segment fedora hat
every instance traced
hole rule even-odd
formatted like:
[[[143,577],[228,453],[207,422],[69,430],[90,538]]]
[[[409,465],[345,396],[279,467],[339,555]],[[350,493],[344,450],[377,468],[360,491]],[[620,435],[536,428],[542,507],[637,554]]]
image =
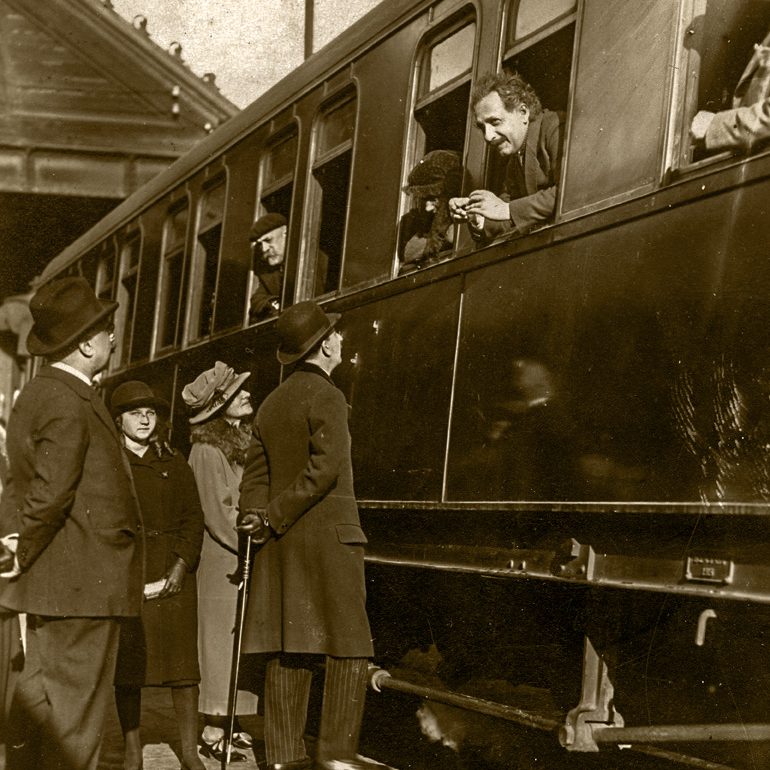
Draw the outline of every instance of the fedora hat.
[[[204,421],[226,406],[228,402],[240,389],[245,380],[250,376],[250,371],[236,374],[234,370],[221,361],[217,361],[214,367],[203,372],[191,383],[185,385],[182,391],[182,397],[185,403],[193,413],[189,418],[189,424],[196,424]]]
[[[277,352],[278,361],[285,365],[293,363],[303,357],[333,328],[340,318],[340,313],[325,313],[319,305],[310,299],[296,304],[288,308],[280,315],[276,324],[276,332],[279,338],[279,346]]]
[[[27,338],[27,348],[31,354],[42,356],[57,352],[78,341],[87,331],[112,314],[118,306],[118,302],[99,299],[86,279],[81,277],[67,277],[43,285],[33,296],[30,301],[30,309],[34,322]]]
[[[152,389],[145,383],[141,381],[127,381],[117,386],[110,397],[110,410],[113,417],[131,409],[143,406],[149,406],[165,410],[167,413],[170,409],[169,403],[164,399],[156,395]]]

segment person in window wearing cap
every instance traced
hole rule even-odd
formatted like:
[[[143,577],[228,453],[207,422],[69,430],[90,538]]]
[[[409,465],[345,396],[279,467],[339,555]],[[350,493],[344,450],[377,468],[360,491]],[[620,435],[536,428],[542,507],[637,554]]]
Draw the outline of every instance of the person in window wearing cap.
[[[467,197],[450,198],[449,207],[454,220],[468,223],[473,239],[486,241],[509,233],[524,233],[553,219],[560,172],[564,130],[564,114],[543,109],[539,99],[532,87],[517,74],[499,73],[482,77],[475,86],[472,97],[472,106],[477,127],[482,131],[485,140],[507,164],[503,188],[499,195],[484,189],[475,190]]]
[[[402,217],[399,229],[399,251],[400,273],[426,266],[438,261],[440,254],[452,248],[454,228],[448,205],[450,198],[459,194],[461,188],[462,172],[459,153],[448,150],[436,150],[426,154],[410,172],[404,191],[412,197],[415,206]]]
[[[182,397],[190,412],[191,438],[192,446],[188,460],[194,474],[203,510],[205,527],[198,576],[198,641],[201,675],[199,710],[204,716],[204,727],[201,739],[201,752],[220,761],[224,750],[224,729],[227,721],[229,686],[232,660],[233,632],[237,600],[238,534],[235,530],[240,482],[251,436],[248,420],[253,413],[250,395],[243,387],[251,372],[237,373],[223,362],[219,361],[183,388]],[[257,698],[253,692],[240,691],[237,699],[238,715],[256,714]],[[231,745],[244,749],[252,747],[251,736],[236,726]],[[232,753],[230,761],[245,761],[246,755],[237,751]]]
[[[281,213],[269,213],[260,217],[254,222],[250,234],[250,242],[259,252],[255,257],[254,270],[256,287],[251,296],[249,314],[251,323],[276,314],[280,307],[280,297],[282,289],[286,242],[287,220]]]
[[[342,336],[337,329],[338,313],[327,314],[314,301],[303,301],[285,310],[277,319],[278,361],[296,367],[262,403],[252,426],[254,438],[241,484],[239,527],[261,545],[254,558],[244,630],[244,653],[259,653],[267,660],[265,687],[265,741],[268,770],[303,770],[312,766],[303,741],[312,676],[321,663],[325,667],[324,691],[316,753],[316,768],[342,770],[382,766],[356,756],[364,704],[368,661],[374,652],[365,605],[364,556],[365,536],[361,528],[354,491],[347,400],[331,379],[331,373],[342,360]]]
[[[145,531],[145,601],[141,618],[125,619],[121,629],[115,680],[116,705],[125,743],[124,770],[141,770],[143,763],[140,731],[141,687],[169,687],[180,737],[183,770],[206,770],[198,755],[198,684],[200,680],[197,640],[197,596],[195,572],[199,559],[203,535],[203,514],[192,470],[182,455],[172,449],[168,442],[169,404],[142,381],[128,381],[117,386],[110,397],[110,409],[122,438],[141,507]]]
[[[0,602],[14,611],[27,613],[26,656],[11,708],[6,768],[96,770],[104,717],[113,700],[112,687],[121,618],[140,615],[143,596],[143,542],[140,511],[128,465],[113,419],[92,384],[96,375],[106,367],[113,349],[112,317],[119,303],[98,299],[85,279],[70,276],[43,285],[29,301],[34,322],[27,339],[28,351],[49,361],[23,389],[16,402],[8,426],[9,481],[0,504],[0,526],[4,532],[19,532],[13,578],[4,586]]]

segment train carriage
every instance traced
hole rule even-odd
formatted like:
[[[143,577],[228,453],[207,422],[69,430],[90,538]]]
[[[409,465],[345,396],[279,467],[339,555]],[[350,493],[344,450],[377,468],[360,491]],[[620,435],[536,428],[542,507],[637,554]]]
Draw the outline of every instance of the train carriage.
[[[105,387],[136,377],[151,383],[174,404],[178,444],[187,437],[180,387],[217,358],[254,373],[250,388],[257,404],[280,380],[273,318],[250,319],[249,300],[256,279],[248,233],[256,215],[277,211],[289,220],[281,306],[312,297],[343,316],[345,361],[334,374],[350,403],[357,493],[366,534],[370,607],[378,665],[395,668],[371,701],[376,733],[395,732],[380,757],[402,767],[430,767],[431,758],[388,725],[394,700],[425,696],[430,703],[494,715],[519,736],[515,761],[480,753],[472,766],[627,766],[762,767],[767,762],[770,731],[766,638],[770,630],[770,540],[766,534],[770,486],[770,264],[767,259],[770,153],[706,153],[692,145],[688,128],[697,110],[724,108],[752,50],[770,28],[770,3],[763,0],[387,0],[108,215],[49,264],[44,279],[72,273],[89,277],[101,297],[118,299],[117,346]],[[477,245],[463,227],[436,264],[409,271],[399,262],[399,223],[412,204],[402,189],[414,164],[430,150],[453,150],[462,156],[464,191],[499,185],[501,172],[474,126],[468,101],[475,78],[502,68],[520,71],[548,107],[566,114],[566,135],[554,221],[523,235]],[[446,742],[459,751],[483,739],[464,734]]]

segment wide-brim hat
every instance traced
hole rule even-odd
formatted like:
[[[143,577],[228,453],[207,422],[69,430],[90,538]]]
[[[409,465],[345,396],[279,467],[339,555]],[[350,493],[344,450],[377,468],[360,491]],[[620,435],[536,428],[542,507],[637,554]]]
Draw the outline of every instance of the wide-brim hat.
[[[296,304],[288,308],[280,316],[276,324],[276,332],[280,340],[277,352],[277,358],[280,363],[286,365],[293,363],[302,358],[321,340],[332,330],[341,317],[338,313],[325,313],[319,305],[310,299]]]
[[[118,306],[118,302],[99,299],[86,279],[81,277],[68,277],[45,284],[33,296],[30,301],[30,310],[34,322],[27,338],[27,349],[32,355],[46,356],[66,348],[79,340],[87,331],[112,314]]]
[[[127,381],[117,386],[110,397],[110,411],[114,417],[132,409],[144,406],[150,406],[163,411],[170,412],[170,405],[166,400],[156,395],[152,389],[145,383],[141,381]]]
[[[185,385],[182,391],[182,397],[188,407],[193,413],[188,420],[190,424],[196,424],[204,421],[211,417],[227,405],[230,400],[239,390],[251,373],[246,371],[237,375],[232,368],[220,361],[216,361],[214,367],[203,372],[191,383]]]

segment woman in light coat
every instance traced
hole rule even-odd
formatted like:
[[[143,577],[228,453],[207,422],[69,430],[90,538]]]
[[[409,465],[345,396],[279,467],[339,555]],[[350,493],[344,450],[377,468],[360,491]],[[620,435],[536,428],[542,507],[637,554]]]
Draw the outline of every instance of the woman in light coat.
[[[201,740],[201,750],[204,755],[220,759],[223,751],[237,599],[238,535],[235,529],[240,483],[247,450],[251,437],[248,419],[253,413],[249,393],[241,388],[250,373],[236,374],[231,367],[217,361],[214,367],[204,372],[183,389],[182,396],[190,411],[192,449],[188,458],[196,480],[204,514],[205,529],[198,576],[198,640],[201,677],[199,709],[204,715],[205,724]],[[237,699],[238,715],[256,714],[258,697],[252,692],[240,690]],[[252,738],[237,725],[232,745],[244,749],[252,745]],[[245,755],[234,751],[230,761],[245,760]]]

